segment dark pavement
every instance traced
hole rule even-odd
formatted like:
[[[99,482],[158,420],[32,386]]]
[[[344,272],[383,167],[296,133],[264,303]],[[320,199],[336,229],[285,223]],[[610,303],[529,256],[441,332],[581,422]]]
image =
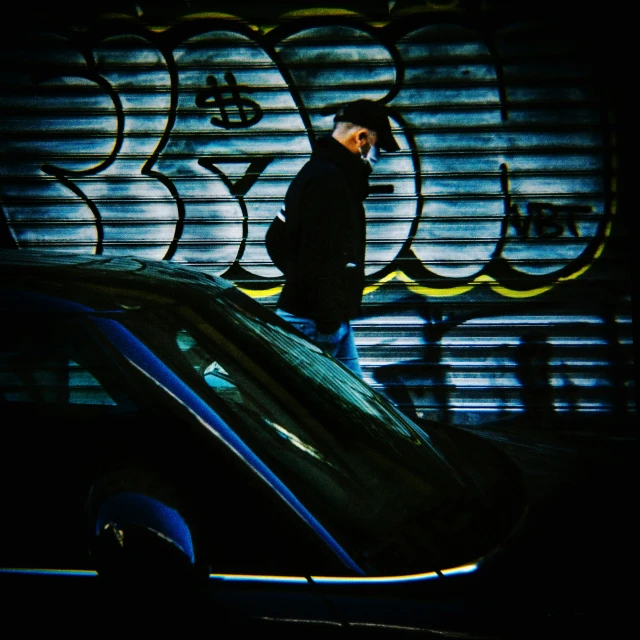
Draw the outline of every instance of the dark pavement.
[[[638,593],[638,531],[637,516],[638,494],[637,465],[640,439],[634,424],[613,418],[604,421],[601,414],[597,420],[574,425],[558,422],[545,429],[531,428],[514,423],[475,432],[499,445],[521,468],[527,481],[531,502],[529,517],[514,545],[493,568],[491,577],[485,580],[472,597],[477,599],[473,606],[493,618],[504,616],[505,637],[572,638],[576,637],[623,638],[635,627],[635,611]]]

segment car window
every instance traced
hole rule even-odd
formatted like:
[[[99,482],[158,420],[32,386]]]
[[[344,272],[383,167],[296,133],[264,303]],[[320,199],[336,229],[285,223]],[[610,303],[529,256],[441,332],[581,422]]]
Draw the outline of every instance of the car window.
[[[360,567],[374,575],[416,572],[471,561],[481,544],[467,544],[473,528],[479,541],[481,524],[474,519],[480,501],[478,476],[460,475],[456,447],[436,446],[429,436],[345,368],[290,329],[288,325],[234,290],[213,299],[123,314],[120,322],[200,395],[326,529]],[[426,522],[436,535],[424,536]],[[458,529],[457,539],[447,533]]]
[[[103,338],[87,315],[57,314],[8,316],[14,329],[0,336],[0,396],[4,410],[0,440],[4,461],[0,468],[0,491],[3,507],[0,535],[0,566],[91,569],[91,515],[108,495],[123,490],[146,493],[181,511],[192,528],[199,559],[217,573],[289,574],[324,573],[335,563],[334,572],[344,573],[344,568],[292,513],[242,463],[209,434],[192,429],[188,412],[180,412],[148,375],[135,371]],[[229,402],[235,402],[236,387],[227,381],[228,373],[215,365],[204,375]],[[176,336],[184,348],[190,342],[185,334]]]

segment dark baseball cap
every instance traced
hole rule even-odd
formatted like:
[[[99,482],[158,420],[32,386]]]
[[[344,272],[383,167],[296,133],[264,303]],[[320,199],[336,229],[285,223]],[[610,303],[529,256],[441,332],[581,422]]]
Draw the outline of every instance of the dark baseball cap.
[[[359,99],[343,106],[339,109],[334,118],[334,122],[349,122],[366,128],[374,131],[377,135],[377,145],[385,151],[390,152],[396,151],[400,148],[393,136],[391,132],[388,108],[376,102],[365,99]]]

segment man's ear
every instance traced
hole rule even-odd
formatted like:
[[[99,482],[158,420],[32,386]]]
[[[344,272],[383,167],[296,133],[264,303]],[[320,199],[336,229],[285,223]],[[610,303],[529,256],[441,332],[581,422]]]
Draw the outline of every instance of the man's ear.
[[[365,129],[359,129],[356,133],[356,138],[359,149],[360,148],[366,144],[368,140],[368,131]]]

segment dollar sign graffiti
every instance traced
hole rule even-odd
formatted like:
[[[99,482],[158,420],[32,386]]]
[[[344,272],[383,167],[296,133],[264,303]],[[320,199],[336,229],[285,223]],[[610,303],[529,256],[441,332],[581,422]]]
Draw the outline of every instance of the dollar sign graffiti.
[[[262,109],[259,104],[241,95],[241,91],[248,92],[253,91],[249,87],[239,86],[233,73],[229,70],[224,77],[228,86],[224,87],[219,86],[215,77],[211,75],[207,77],[207,82],[212,89],[201,91],[196,97],[196,105],[205,108],[215,108],[219,110],[220,117],[215,116],[211,117],[211,124],[227,129],[249,127],[259,122],[263,115]]]

